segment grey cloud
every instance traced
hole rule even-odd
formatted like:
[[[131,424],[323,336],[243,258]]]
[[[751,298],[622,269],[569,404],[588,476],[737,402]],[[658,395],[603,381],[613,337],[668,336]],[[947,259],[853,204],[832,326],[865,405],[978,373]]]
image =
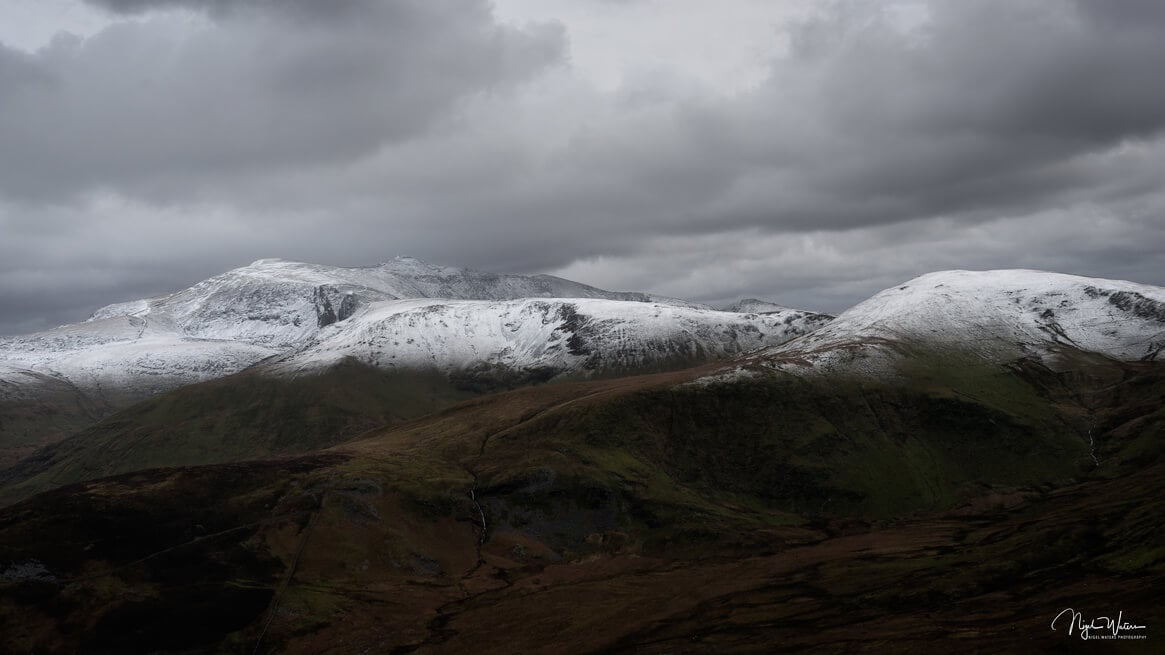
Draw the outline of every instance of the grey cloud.
[[[520,31],[495,25],[484,3],[440,2],[342,3],[361,16],[342,27],[282,20],[279,13],[240,16],[192,29],[188,21],[163,14],[138,22],[116,24],[84,42],[61,40],[30,58],[0,52],[5,79],[14,69],[22,82],[7,88],[0,104],[0,189],[10,196],[53,197],[105,186],[133,193],[161,195],[180,186],[195,198],[223,179],[284,167],[338,164],[370,152],[387,143],[421,135],[468,94],[490,92],[526,80],[561,57],[561,34],[553,28]]]
[[[18,92],[31,86],[48,81],[48,76],[40,69],[32,56],[21,51],[9,48],[0,43],[0,88],[7,91],[0,95],[0,108]]]
[[[610,95],[570,78],[565,33],[551,25],[519,29],[495,24],[485,2],[307,2],[183,0],[93,0],[114,12],[144,16],[83,41],[64,39],[34,55],[0,49],[0,202],[0,277],[24,280],[18,290],[0,288],[0,306],[37,306],[48,315],[140,295],[132,274],[151,278],[158,290],[177,289],[218,271],[268,255],[355,266],[406,253],[444,263],[516,272],[555,270],[607,287],[635,288],[717,302],[747,295],[834,312],[882,287],[934,268],[1034,267],[1165,284],[1165,198],[1159,172],[1165,169],[1165,90],[1157,65],[1165,59],[1165,14],[1154,0],[932,0],[922,24],[904,32],[887,3],[839,2],[787,31],[791,52],[771,61],[769,77],[751,91],[729,96],[696,93],[664,75],[631,77]],[[109,276],[83,294],[36,302],[73,283],[83,268],[134,273]],[[91,200],[96,189],[130,205],[132,214]],[[40,266],[58,277],[17,277]],[[221,215],[221,222],[202,227],[205,214]],[[173,8],[202,13],[196,23]]]
[[[1058,191],[1080,186],[1079,171],[1060,166],[1078,155],[1114,147],[1127,139],[1151,138],[1165,126],[1165,90],[1151,62],[1165,60],[1165,22],[1148,31],[1155,37],[1115,41],[1087,15],[1076,14],[1066,2],[945,1],[931,2],[931,21],[916,34],[896,37],[892,25],[873,19],[853,28],[844,13],[827,22],[804,28],[811,33],[834,30],[842,33],[813,37],[832,43],[808,59],[776,63],[769,84],[753,98],[755,116],[772,106],[776,124],[755,123],[747,133],[769,135],[771,163],[778,171],[790,156],[810,163],[798,163],[789,181],[807,196],[803,207],[795,203],[782,215],[780,198],[774,198],[770,222],[796,226],[844,227],[974,210],[1005,211],[1044,203]],[[781,126],[789,121],[780,107],[792,104],[815,137],[805,141]],[[871,211],[848,211],[850,200],[874,201]],[[879,198],[892,200],[879,210]]]
[[[33,332],[83,320],[98,307],[127,298],[151,297],[172,291],[175,287],[167,286],[167,276],[159,276],[157,271],[144,267],[118,267],[116,275],[110,275],[111,266],[99,269],[75,268],[59,270],[47,276],[26,275],[27,271],[1,270],[4,282],[0,287],[0,299],[3,303],[4,310],[0,320],[0,334],[17,334]],[[47,294],[44,287],[50,287],[54,290]]]
[[[1076,8],[1098,23],[1123,30],[1131,29],[1137,31],[1141,30],[1156,31],[1165,21],[1165,5],[1156,0],[1107,0],[1103,2],[1097,2],[1093,0],[1075,0]]]
[[[556,272],[608,283],[612,280],[630,280],[632,286],[690,298],[718,306],[743,297],[758,297],[805,309],[840,312],[876,292],[926,272],[945,269],[1034,268],[1165,285],[1165,221],[1137,215],[1137,207],[1121,206],[1112,212],[1088,206],[1015,218],[999,218],[975,223],[946,219],[927,219],[837,232],[765,233],[754,228],[715,235],[657,237],[635,255],[574,264]],[[1159,208],[1165,197],[1160,192],[1151,204]]]
[[[85,0],[91,4],[118,14],[139,15],[154,11],[181,9],[204,12],[215,17],[228,17],[255,11],[314,19],[340,19],[380,12],[384,15],[408,5],[418,6],[422,4],[422,0],[395,0],[391,2],[381,2],[376,0],[161,0]]]
[[[847,229],[939,216],[958,216],[971,222],[1069,204],[1120,180],[1090,157],[1117,149],[1129,141],[1153,143],[1165,124],[1165,91],[1154,62],[1165,60],[1165,23],[1140,26],[1147,36],[1114,40],[1105,21],[1062,1],[942,0],[932,3],[930,19],[914,33],[904,34],[889,18],[860,3],[839,4],[837,11],[794,29],[794,54],[773,63],[771,77],[753,93],[730,99],[666,102],[636,121],[637,107],[628,107],[602,131],[581,131],[547,170],[521,174],[522,185],[497,185],[482,197],[466,192],[464,204],[514,230],[536,225],[580,246],[605,238],[581,234],[580,222],[605,235],[613,230],[634,241],[657,232],[703,234],[752,225],[768,230]],[[538,221],[549,212],[564,218],[550,227]]]

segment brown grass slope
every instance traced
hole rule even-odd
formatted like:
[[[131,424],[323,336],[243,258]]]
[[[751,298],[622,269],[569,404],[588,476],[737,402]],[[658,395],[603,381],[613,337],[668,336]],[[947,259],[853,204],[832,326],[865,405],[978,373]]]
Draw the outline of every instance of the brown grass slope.
[[[356,653],[667,652],[932,652],[937,645],[954,652],[1065,652],[1092,645],[1048,628],[1055,614],[1069,606],[1097,615],[1123,610],[1127,619],[1149,626],[1150,640],[1105,643],[1111,652],[1148,652],[1162,623],[1162,494],[1165,370],[1151,363],[1121,364],[1081,355],[1073,368],[1060,373],[1027,361],[1002,370],[929,366],[903,384],[766,375],[724,384],[691,383],[714,369],[535,388],[487,396],[311,455],[196,467],[160,468],[87,482],[44,493],[0,511],[0,651],[53,653],[214,652]]]

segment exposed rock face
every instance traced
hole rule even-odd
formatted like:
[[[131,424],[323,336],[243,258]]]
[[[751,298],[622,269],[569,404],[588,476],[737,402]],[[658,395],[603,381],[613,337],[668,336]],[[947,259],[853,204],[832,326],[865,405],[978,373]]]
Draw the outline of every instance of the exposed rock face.
[[[320,286],[315,289],[313,301],[317,317],[317,323],[318,327],[322,328],[335,323],[337,321],[337,317],[334,311],[325,286]]]
[[[351,317],[355,312],[359,304],[356,295],[352,292],[345,293],[341,302],[337,319],[339,321],[343,321]]]
[[[360,303],[356,291],[352,290],[341,291],[332,285],[322,285],[315,288],[313,299],[317,320],[318,327],[322,328],[350,318],[356,311]]]

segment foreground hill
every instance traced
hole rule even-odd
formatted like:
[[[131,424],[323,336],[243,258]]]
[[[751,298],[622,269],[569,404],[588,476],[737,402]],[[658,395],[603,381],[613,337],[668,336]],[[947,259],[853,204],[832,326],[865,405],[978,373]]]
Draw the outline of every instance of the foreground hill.
[[[1157,363],[1099,363],[1063,381],[1043,370],[1003,371],[999,380],[1034,404],[1009,410],[923,385],[851,385],[778,373],[711,383],[711,369],[536,387],[481,398],[316,454],[193,468],[159,468],[57,489],[0,511],[0,647],[17,652],[301,652],[838,652],[859,646],[891,651],[931,649],[939,640],[947,652],[1070,652],[1078,640],[1047,628],[1066,606],[1100,614],[1113,605],[1138,624],[1153,626],[1165,619],[1155,593],[1165,571],[1160,529],[1165,373]],[[1088,398],[1100,444],[1093,453],[1079,432],[1078,397]]]

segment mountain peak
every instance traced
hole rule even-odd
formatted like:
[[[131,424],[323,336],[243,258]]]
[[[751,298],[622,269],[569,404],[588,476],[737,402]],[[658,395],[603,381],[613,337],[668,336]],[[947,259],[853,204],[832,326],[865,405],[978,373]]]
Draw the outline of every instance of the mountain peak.
[[[731,304],[723,308],[723,311],[742,313],[770,313],[775,312],[788,311],[790,308],[779,304],[764,300],[753,298],[745,298]]]
[[[1025,356],[1051,362],[1067,349],[1093,353],[1119,360],[1155,359],[1165,347],[1165,288],[1128,282],[1025,269],[986,270],[982,271],[952,270],[925,274],[885,290],[839,315],[834,322],[811,334],[773,349],[770,354],[832,367],[839,364],[883,373],[900,358],[895,353],[903,347],[923,346],[970,352],[988,361],[1006,362]]]
[[[281,258],[261,258],[252,262],[244,268],[260,268],[291,263],[299,263]]]
[[[463,273],[478,273],[478,271],[457,267],[451,267],[431,263],[416,257],[404,255],[399,255],[382,262],[375,267],[384,270],[416,274],[434,274],[447,273],[452,274]]]

